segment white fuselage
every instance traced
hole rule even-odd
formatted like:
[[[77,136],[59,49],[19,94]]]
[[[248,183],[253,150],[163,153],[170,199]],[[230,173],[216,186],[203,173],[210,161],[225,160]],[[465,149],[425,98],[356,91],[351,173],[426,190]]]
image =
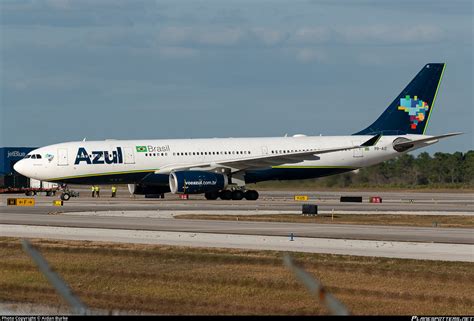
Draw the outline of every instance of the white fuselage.
[[[28,155],[40,155],[41,159],[33,158],[24,159],[15,165],[15,169],[26,176],[43,181],[66,181],[71,178],[145,172],[160,174],[160,170],[171,166],[190,165],[198,163],[218,163],[223,161],[249,158],[261,155],[268,155],[325,149],[340,146],[357,146],[368,140],[372,136],[298,136],[296,137],[246,138],[177,139],[161,140],[115,140],[70,142],[51,145],[34,150]],[[318,155],[318,159],[288,164],[283,163],[269,168],[316,168],[335,167],[356,169],[376,164],[400,155],[392,146],[392,142],[398,137],[404,137],[410,139],[417,139],[430,136],[418,135],[405,135],[401,136],[382,136],[375,146],[347,150]],[[89,160],[84,159],[89,156]]]

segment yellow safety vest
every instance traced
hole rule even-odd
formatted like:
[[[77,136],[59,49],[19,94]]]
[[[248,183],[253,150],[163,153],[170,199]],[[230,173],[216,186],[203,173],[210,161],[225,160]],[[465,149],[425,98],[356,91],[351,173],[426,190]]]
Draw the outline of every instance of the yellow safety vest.
[[[117,190],[118,189],[114,186],[112,186],[112,192],[116,192]]]
[[[95,186],[92,186],[91,189],[91,191],[95,191]]]

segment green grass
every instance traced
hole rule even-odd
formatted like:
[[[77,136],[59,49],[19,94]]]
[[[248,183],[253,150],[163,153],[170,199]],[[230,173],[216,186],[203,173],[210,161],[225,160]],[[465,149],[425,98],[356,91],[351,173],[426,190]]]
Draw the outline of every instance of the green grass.
[[[33,245],[37,247],[54,268],[90,308],[163,314],[283,314],[287,315],[324,314],[328,312],[295,278],[283,265],[281,252],[219,249],[70,241],[32,240]],[[354,314],[408,314],[465,315],[474,313],[474,264],[468,263],[410,260],[320,254],[294,253],[293,258],[324,283],[328,290],[348,306]],[[19,240],[12,238],[0,238],[0,300],[55,305],[65,305],[21,248]]]

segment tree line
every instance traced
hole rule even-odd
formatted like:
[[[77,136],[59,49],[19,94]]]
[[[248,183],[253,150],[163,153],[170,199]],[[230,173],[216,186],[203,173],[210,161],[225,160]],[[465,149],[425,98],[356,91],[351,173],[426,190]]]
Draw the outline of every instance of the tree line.
[[[391,160],[372,166],[354,171],[322,178],[291,182],[270,183],[267,185],[277,186],[310,187],[389,187],[412,188],[474,188],[474,149],[467,152],[444,153],[438,152],[431,156],[428,152],[419,153],[416,157],[410,154],[405,154]],[[262,183],[264,187],[267,183]]]

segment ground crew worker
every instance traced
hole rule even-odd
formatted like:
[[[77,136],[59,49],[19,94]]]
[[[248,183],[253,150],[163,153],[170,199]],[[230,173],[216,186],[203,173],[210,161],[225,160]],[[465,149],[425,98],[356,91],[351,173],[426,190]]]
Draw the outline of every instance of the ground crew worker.
[[[95,196],[95,186],[92,186],[91,188],[92,194],[92,198],[96,197]]]
[[[100,198],[100,187],[97,185],[95,188],[96,197]]]
[[[112,198],[116,197],[116,194],[117,190],[116,186],[112,186],[111,188],[112,194]]]

